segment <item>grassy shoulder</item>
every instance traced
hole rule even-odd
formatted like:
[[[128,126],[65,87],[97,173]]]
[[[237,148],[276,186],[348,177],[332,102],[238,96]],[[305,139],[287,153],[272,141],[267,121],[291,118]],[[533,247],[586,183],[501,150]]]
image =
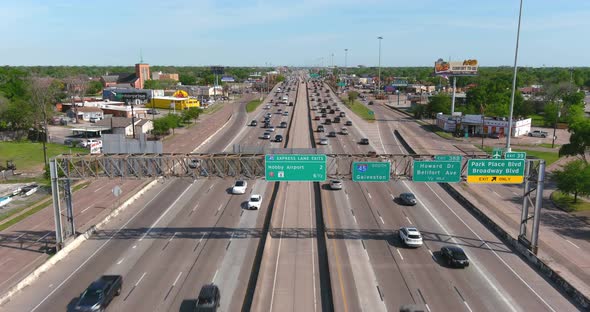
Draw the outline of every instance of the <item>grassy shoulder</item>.
[[[22,142],[0,142],[0,164],[5,165],[7,160],[13,160],[18,171],[26,171],[43,170],[44,161],[43,158],[43,147],[42,143],[34,142],[24,141]],[[74,153],[87,154],[90,150],[82,148],[74,148],[59,144],[51,143],[46,143],[48,159],[61,154]]]
[[[568,212],[581,211],[590,210],[590,202],[582,200],[579,196],[576,203],[574,203],[574,196],[560,192],[561,191],[556,191],[551,194],[551,198],[556,205],[562,209]]]
[[[532,156],[539,159],[544,159],[547,167],[559,159],[558,151],[552,152],[538,151],[534,150],[520,149],[514,149],[511,151],[516,152],[526,152],[527,156]],[[493,147],[489,146],[484,146],[484,149],[483,149],[486,153],[491,154],[493,150]]]
[[[440,127],[436,126],[437,125],[428,124],[419,120],[416,121],[425,129],[436,134],[442,138],[451,140],[454,139],[452,133],[447,132],[443,131]]]
[[[262,102],[261,100],[257,99],[258,100],[253,100],[247,103],[246,107],[246,111],[249,113],[255,111],[256,109]]]
[[[374,122],[375,120],[375,116],[373,111],[368,108],[360,102],[356,100],[351,104],[349,103],[351,102],[344,98],[342,100],[345,105],[352,111],[361,118],[370,122]]]

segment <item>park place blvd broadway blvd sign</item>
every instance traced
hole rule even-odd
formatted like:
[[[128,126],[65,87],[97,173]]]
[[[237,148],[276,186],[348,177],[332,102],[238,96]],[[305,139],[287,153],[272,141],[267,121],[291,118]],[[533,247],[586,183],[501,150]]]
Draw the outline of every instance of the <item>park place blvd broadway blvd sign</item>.
[[[518,184],[523,183],[524,179],[525,159],[471,159],[468,161],[467,178],[467,182],[472,183],[508,184]]]
[[[265,156],[265,177],[267,181],[307,181],[322,182],[326,180],[326,155],[316,154],[269,154]]]

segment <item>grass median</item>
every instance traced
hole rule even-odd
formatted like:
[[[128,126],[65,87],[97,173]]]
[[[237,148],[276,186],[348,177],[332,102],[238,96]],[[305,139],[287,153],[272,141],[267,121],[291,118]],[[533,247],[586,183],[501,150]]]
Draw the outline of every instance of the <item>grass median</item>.
[[[253,100],[249,102],[248,102],[246,106],[246,111],[249,113],[255,111],[256,109],[262,102],[261,100]]]
[[[352,111],[361,118],[370,122],[374,122],[375,120],[375,116],[373,111],[368,108],[360,102],[356,100],[351,104],[349,100],[344,98],[342,100],[345,105]]]
[[[576,203],[574,203],[574,196],[564,193],[560,191],[556,191],[551,194],[551,198],[557,206],[564,210],[568,212],[581,211],[590,210],[590,202],[581,199],[579,195]]]

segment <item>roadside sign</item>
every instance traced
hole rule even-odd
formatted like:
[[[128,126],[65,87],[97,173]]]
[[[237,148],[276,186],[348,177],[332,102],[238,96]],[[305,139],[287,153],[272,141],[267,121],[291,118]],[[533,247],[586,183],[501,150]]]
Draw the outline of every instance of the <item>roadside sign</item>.
[[[429,161],[413,160],[413,173],[412,182],[437,182],[458,183],[461,179],[461,161]]]
[[[352,179],[355,182],[390,182],[390,162],[353,162]]]
[[[518,184],[523,183],[524,179],[525,159],[471,159],[468,161],[467,176],[467,182],[470,183],[509,184]]]
[[[265,157],[265,177],[267,181],[298,181],[321,182],[326,180],[326,155],[320,154],[267,154]]]
[[[437,161],[462,161],[462,156],[460,155],[435,155],[434,158]]]
[[[343,82],[338,82],[337,86],[338,85],[340,87],[344,87],[346,84]]]
[[[503,149],[504,148],[494,148],[492,152],[492,158],[495,159],[502,159]]]
[[[506,153],[505,154],[505,159],[526,159],[526,152],[508,152]]]

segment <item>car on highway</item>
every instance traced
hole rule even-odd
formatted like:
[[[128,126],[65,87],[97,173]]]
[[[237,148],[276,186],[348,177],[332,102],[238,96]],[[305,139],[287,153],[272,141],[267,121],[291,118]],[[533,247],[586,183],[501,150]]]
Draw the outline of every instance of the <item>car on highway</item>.
[[[367,138],[361,138],[360,142],[359,143],[359,144],[364,145],[369,145],[369,139]]]
[[[196,169],[197,168],[199,164],[199,160],[195,159],[191,159],[188,164],[189,168],[194,169]]]
[[[281,135],[275,135],[274,141],[277,142],[282,142],[283,140],[283,136]]]
[[[334,117],[333,122],[336,123],[340,123],[341,121],[340,117]]]
[[[328,139],[324,137],[322,137],[321,139],[320,137],[318,144],[321,145],[328,145]]]
[[[269,110],[267,109],[271,109],[271,106],[267,104],[267,105],[264,106],[264,109]]]
[[[329,112],[329,114],[335,114],[335,110],[334,109],[330,109]]]
[[[207,284],[202,287],[197,298],[194,311],[197,312],[208,312],[217,311],[220,305],[220,291],[217,285],[213,284]]]
[[[326,108],[320,108],[320,113],[326,113],[327,112]]]
[[[414,194],[412,193],[401,193],[398,198],[399,198],[400,203],[404,205],[415,205],[417,204],[417,200]]]
[[[325,125],[331,125],[332,123],[331,119],[330,118],[326,118],[324,122]]]
[[[353,126],[352,121],[349,120],[345,122],[345,125],[348,126],[352,126],[352,124]]]
[[[440,251],[441,258],[443,259],[448,266],[457,267],[465,267],[469,266],[469,260],[463,249],[457,246],[448,245],[442,247]]]
[[[232,194],[245,194],[247,187],[247,182],[243,180],[236,180],[232,188]]]
[[[334,131],[330,131],[327,136],[330,137],[336,137],[336,132]]]
[[[287,122],[284,121],[279,124],[279,128],[287,128]]]
[[[316,115],[314,118],[314,120],[320,120],[320,115]]]
[[[344,113],[343,111],[339,113],[339,117],[345,117],[346,116],[345,111]]]
[[[271,125],[268,126],[266,131],[270,132],[274,132],[275,131],[275,127]]]
[[[272,115],[269,111],[269,113],[267,113],[266,112],[265,117],[270,118],[272,117]]]
[[[326,113],[322,113],[321,116],[322,118],[326,118],[327,116],[327,114]]]
[[[346,127],[342,127],[340,133],[343,135],[348,135],[349,133],[347,128]]]
[[[293,106],[294,105],[292,101],[290,102],[289,102],[288,106]]]
[[[372,105],[375,103],[373,101],[369,101],[368,104],[368,105]]]
[[[323,125],[318,125],[317,128],[317,132],[324,132],[325,130]]]
[[[289,115],[288,111],[283,111],[282,115],[284,116],[288,116]]]
[[[335,109],[334,107],[335,111],[340,111],[340,107],[336,106],[335,105]]]
[[[335,190],[341,190],[343,188],[343,184],[342,180],[333,179],[332,181],[331,179],[329,183],[330,189]]]
[[[74,311],[82,311],[86,312],[95,311],[104,311],[115,296],[120,295],[122,287],[123,280],[121,275],[104,275],[97,280],[91,283],[85,291],[81,295],[74,307]]]
[[[270,139],[271,137],[271,136],[270,132],[264,132],[261,138],[264,139]]]
[[[403,227],[397,232],[399,232],[399,236],[404,245],[408,247],[418,247],[422,246],[423,242],[421,234],[415,227]]]
[[[257,126],[258,124],[259,123],[255,120],[253,120],[250,122],[250,126]]]
[[[314,97],[313,99],[312,97],[310,101],[315,101]]]
[[[261,204],[262,200],[262,196],[258,194],[255,194],[251,195],[247,203],[247,208],[250,209],[256,209],[256,210],[260,209]]]

